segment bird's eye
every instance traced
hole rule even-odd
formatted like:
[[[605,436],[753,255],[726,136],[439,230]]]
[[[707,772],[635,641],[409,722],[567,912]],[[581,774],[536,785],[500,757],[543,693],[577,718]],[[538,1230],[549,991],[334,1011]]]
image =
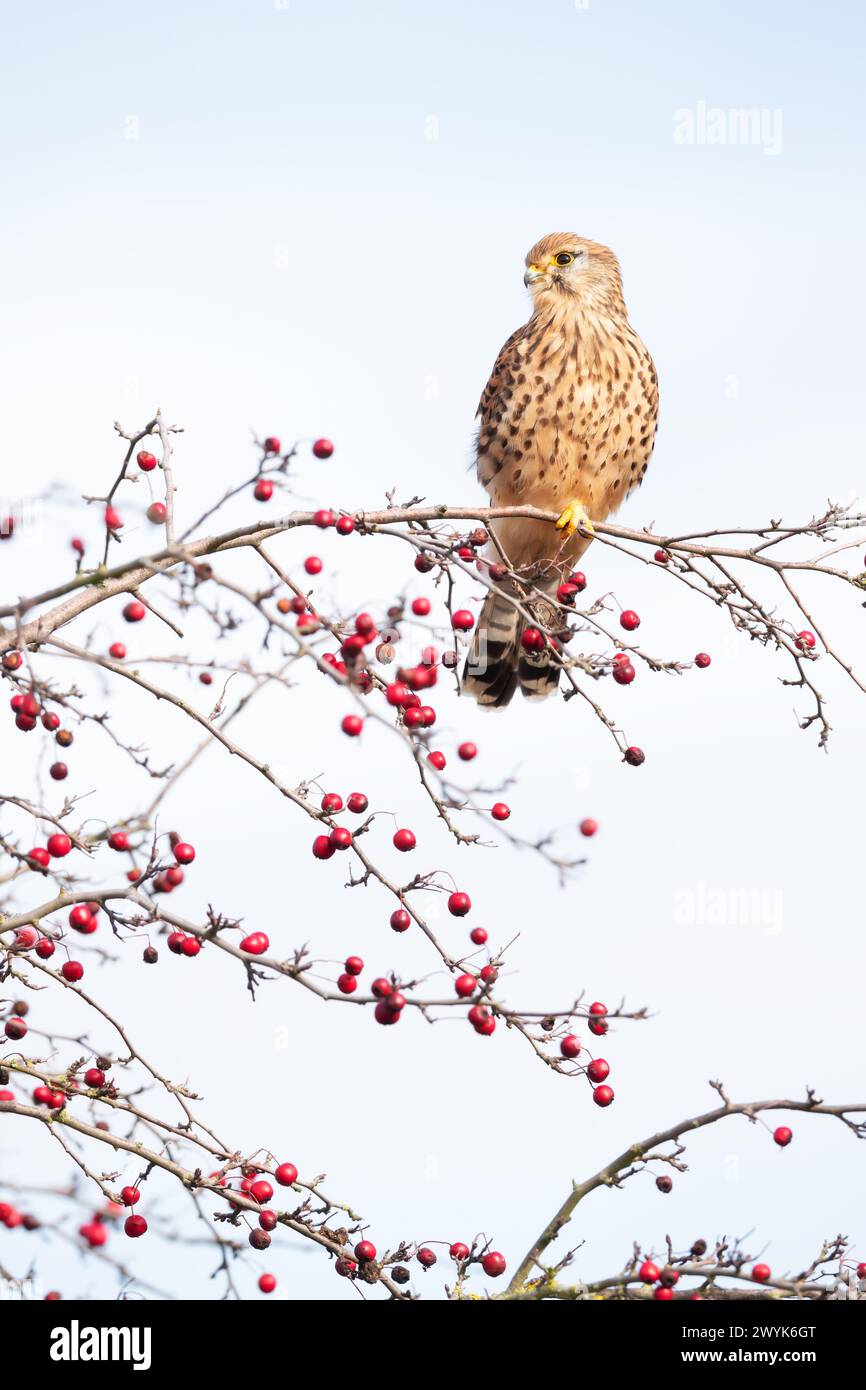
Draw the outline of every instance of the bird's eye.
[[[558,266],[564,267],[569,265],[576,259],[572,253],[562,252],[555,255],[555,261]]]

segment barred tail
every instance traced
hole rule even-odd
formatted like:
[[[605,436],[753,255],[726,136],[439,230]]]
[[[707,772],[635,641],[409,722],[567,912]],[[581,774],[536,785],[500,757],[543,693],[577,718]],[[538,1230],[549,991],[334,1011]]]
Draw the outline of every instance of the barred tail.
[[[462,691],[487,708],[501,708],[508,704],[518,686],[527,698],[538,698],[554,692],[558,683],[559,670],[546,652],[530,653],[522,647],[521,638],[525,624],[522,616],[504,594],[491,592],[485,600],[463,672]]]

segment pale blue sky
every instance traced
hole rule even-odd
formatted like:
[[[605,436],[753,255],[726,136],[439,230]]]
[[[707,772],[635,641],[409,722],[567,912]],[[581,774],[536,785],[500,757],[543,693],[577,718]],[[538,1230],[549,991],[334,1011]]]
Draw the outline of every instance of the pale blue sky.
[[[478,496],[468,468],[474,407],[499,345],[526,314],[523,253],[544,232],[569,229],[608,243],[620,254],[631,317],[657,359],[662,425],[647,482],[621,519],[666,528],[798,519],[857,492],[862,480],[863,17],[855,3],[536,3],[130,3],[67,5],[7,5],[2,18],[0,290],[6,319],[0,358],[6,496],[64,481],[74,493],[99,491],[115,461],[110,422],[143,422],[157,403],[187,430],[177,458],[182,512],[247,469],[249,431],[331,435],[338,449],[326,473],[304,466],[302,492],[344,506],[379,505],[387,487],[457,502]],[[489,1231],[513,1260],[577,1177],[644,1132],[705,1106],[707,1077],[723,1076],[737,1096],[800,1091],[808,1081],[833,1098],[858,1098],[862,916],[850,878],[862,857],[862,707],[826,674],[837,733],[828,759],[798,729],[772,657],[736,643],[714,611],[674,599],[670,585],[593,551],[585,563],[595,582],[646,613],[647,642],[687,659],[704,647],[716,657],[706,676],[645,678],[610,702],[651,756],[640,772],[618,766],[600,732],[571,704],[543,718],[516,706],[498,726],[442,701],[448,736],[478,736],[486,780],[523,763],[521,828],[597,815],[603,827],[578,882],[564,894],[531,860],[479,854],[477,868],[437,839],[438,860],[471,880],[484,922],[499,941],[521,929],[509,997],[535,1005],[574,988],[651,1005],[660,1016],[611,1040],[618,1104],[604,1115],[503,1035],[491,1048],[450,1028],[378,1030],[272,988],[252,1010],[233,973],[209,958],[195,977],[168,962],[157,987],[125,967],[115,981],[143,1038],[174,1008],[152,1047],[160,1062],[188,1070],[240,1144],[271,1143],[309,1172],[329,1171],[333,1188],[372,1218],[379,1243]],[[649,1185],[598,1197],[573,1237],[588,1239],[582,1270],[611,1273],[632,1244],[756,1230],[773,1264],[803,1266],[824,1236],[852,1230],[862,1171],[850,1135],[803,1122],[785,1155],[744,1125],[695,1142],[691,1175],[665,1203]],[[177,815],[202,844],[200,871],[177,906],[199,914],[212,893],[288,947],[310,937],[335,958],[352,948],[397,963],[379,899],[346,906],[336,873],[311,876],[306,836],[250,777],[212,754],[207,788],[178,793]],[[342,783],[368,775],[358,750],[334,746],[335,703],[300,693],[290,721],[277,701],[245,730],[295,780],[320,771]],[[700,105],[780,112],[782,147],[676,144],[675,111]],[[392,553],[357,551],[348,577],[336,546],[325,546],[334,592],[375,604],[405,581]],[[320,1261],[284,1243],[272,1266],[293,1293],[352,1296]],[[681,905],[742,892],[771,907],[715,928]],[[9,587],[28,588],[46,552],[21,545],[0,554]],[[850,656],[863,653],[863,611],[854,604],[829,615]],[[38,515],[47,536],[95,531],[95,523],[73,510]],[[264,845],[262,862],[237,861],[235,812]],[[165,1254],[156,1240],[135,1250],[143,1272],[159,1273]],[[48,1152],[19,1138],[21,1158],[48,1173]],[[400,804],[401,782],[378,768],[385,804]],[[283,1024],[292,1038],[288,1054],[274,1048]],[[289,905],[283,871],[295,852]]]

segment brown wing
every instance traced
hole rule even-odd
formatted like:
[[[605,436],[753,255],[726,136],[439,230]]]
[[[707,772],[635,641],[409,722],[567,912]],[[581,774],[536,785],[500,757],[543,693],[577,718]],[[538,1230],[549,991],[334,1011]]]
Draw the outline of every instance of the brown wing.
[[[521,360],[518,346],[527,334],[528,324],[517,329],[501,348],[479,402],[477,413],[479,424],[476,446],[477,477],[485,488],[503,465],[507,452],[505,434],[501,427],[513,394]]]

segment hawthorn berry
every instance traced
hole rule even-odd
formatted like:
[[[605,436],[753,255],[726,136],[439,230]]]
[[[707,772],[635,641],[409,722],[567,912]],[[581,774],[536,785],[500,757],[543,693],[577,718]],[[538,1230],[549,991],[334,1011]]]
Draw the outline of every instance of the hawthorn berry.
[[[335,850],[344,851],[351,847],[353,840],[352,832],[347,827],[337,826],[332,829],[328,838],[330,843]]]
[[[374,1244],[368,1240],[362,1240],[355,1245],[354,1249],[354,1253],[359,1262],[363,1263],[375,1260],[377,1252]]]
[[[400,852],[408,852],[413,850],[416,846],[416,838],[413,832],[405,827],[396,831],[393,837],[393,844]]]
[[[505,803],[499,802],[494,804],[490,811],[493,818],[498,821],[506,821],[510,816],[511,812],[510,807]]]
[[[485,1274],[492,1278],[500,1277],[504,1272],[506,1268],[506,1261],[504,1257],[500,1252],[494,1251],[490,1251],[483,1256],[481,1263]]]
[[[84,968],[80,962],[71,960],[65,962],[61,968],[61,973],[64,979],[72,983],[76,983],[83,978]]]
[[[568,582],[576,587],[578,592],[582,592],[587,586],[587,580],[586,575],[582,572],[578,571],[573,573],[570,577]]]
[[[336,846],[332,844],[330,836],[325,834],[320,834],[314,838],[312,845],[312,853],[317,859],[324,860],[328,860],[333,856]]]
[[[351,714],[345,716],[341,722],[341,729],[348,737],[356,737],[361,734],[363,726],[363,720],[357,715]]]
[[[653,1299],[657,1301],[670,1301],[674,1299],[674,1294],[673,1289],[664,1285],[659,1285],[653,1292]]]
[[[68,855],[72,847],[72,842],[69,836],[62,832],[58,832],[51,835],[46,842],[46,847],[49,855],[53,858],[62,858]]]
[[[273,1188],[270,1182],[263,1178],[259,1178],[251,1184],[249,1191],[250,1195],[263,1206],[273,1198]]]
[[[485,928],[481,927],[475,927],[470,933],[470,940],[475,944],[480,946],[485,944],[488,939],[488,934]]]
[[[474,626],[475,620],[473,614],[467,610],[458,610],[452,614],[451,623],[453,630],[464,632],[471,630]]]
[[[116,642],[109,647],[109,655],[115,660],[119,661],[125,659],[128,651],[124,643]]]
[[[472,742],[467,741],[458,745],[458,756],[463,761],[472,761],[476,756],[478,751],[476,745]]]
[[[54,731],[59,727],[60,719],[56,713],[52,712],[44,712],[41,717],[41,721],[44,728],[49,731]]]
[[[587,1065],[587,1075],[590,1081],[594,1083],[599,1083],[605,1081],[609,1075],[610,1069],[609,1065],[605,1059],[601,1058],[595,1058]]]
[[[155,964],[158,960],[158,952],[154,947],[149,946],[144,949],[143,956],[144,962],[148,964]]]
[[[281,451],[281,442],[278,436],[269,436],[265,438],[263,446],[265,453],[269,455],[278,455]]]
[[[581,1042],[574,1034],[568,1034],[560,1041],[560,1051],[563,1058],[569,1059],[573,1059],[577,1057],[581,1050]]]
[[[536,653],[543,651],[546,645],[546,640],[543,634],[538,628],[532,627],[526,627],[521,636],[521,645],[527,652]]]
[[[106,528],[111,531],[117,531],[123,528],[123,521],[118,511],[112,506],[107,506],[105,510],[104,517]]]
[[[775,1129],[773,1136],[775,1143],[780,1147],[786,1147],[792,1141],[793,1135],[792,1130],[786,1126],[780,1126]]]
[[[342,973],[337,980],[337,987],[340,992],[347,995],[356,991],[358,982],[354,975],[347,973]]]
[[[336,522],[336,531],[341,535],[348,535],[353,533],[355,529],[355,522],[351,516],[345,515],[341,515]]]
[[[354,814],[362,814],[367,810],[368,804],[368,798],[362,793],[356,792],[350,794],[346,801],[347,809]]]
[[[304,562],[304,569],[307,574],[313,576],[318,575],[323,570],[323,563],[320,557],[312,555],[306,558]]]
[[[658,1190],[664,1194],[669,1194],[673,1186],[673,1182],[670,1176],[665,1175],[661,1175],[656,1178],[655,1183]]]
[[[145,472],[153,471],[157,464],[157,460],[153,453],[146,450],[140,450],[137,455],[137,462],[140,469]]]
[[[55,944],[50,938],[42,937],[37,943],[35,949],[36,954],[41,959],[49,959],[54,954],[56,949]]]
[[[49,773],[52,779],[56,781],[60,781],[65,780],[68,774],[68,767],[64,762],[59,761],[52,764],[49,769]]]
[[[451,914],[457,917],[462,917],[468,914],[471,909],[471,901],[467,893],[461,892],[454,892],[449,895],[448,902],[448,909]]]
[[[268,949],[270,944],[268,936],[263,932],[257,931],[246,936],[240,943],[240,949],[248,954],[255,955],[260,955],[265,953]]]
[[[335,814],[342,810],[343,806],[343,801],[339,794],[333,793],[325,793],[322,797],[320,805],[322,810],[328,814]]]
[[[634,610],[623,610],[620,615],[619,621],[622,628],[627,631],[634,631],[639,627],[640,623],[639,615]]]
[[[454,1242],[449,1249],[449,1254],[452,1259],[459,1262],[465,1261],[469,1257],[470,1251],[469,1247],[464,1242]]]
[[[164,524],[166,520],[167,512],[166,506],[162,502],[156,501],[149,505],[146,511],[147,519],[153,524]]]
[[[28,1031],[27,1026],[23,1019],[17,1016],[11,1016],[5,1021],[4,1030],[6,1037],[13,1041],[18,1041],[24,1038]]]
[[[332,512],[328,509],[319,509],[313,515],[313,523],[320,529],[327,529],[335,525],[335,518]]]
[[[711,657],[706,653],[697,653],[695,660],[695,665],[700,669],[705,669],[711,665]]]
[[[122,611],[122,615],[127,623],[136,623],[142,621],[146,615],[146,608],[140,601],[134,600],[125,605]]]
[[[600,1107],[605,1108],[613,1102],[614,1098],[614,1092],[608,1085],[598,1085],[593,1091],[593,1097],[594,1103]]]
[[[284,1162],[277,1167],[274,1175],[279,1185],[286,1186],[291,1186],[297,1181],[298,1175],[298,1171],[294,1164],[288,1162]]]
[[[411,607],[412,611],[415,616],[423,617],[429,615],[431,608],[430,600],[423,596],[415,598],[412,602]]]
[[[278,1216],[274,1211],[266,1209],[259,1214],[258,1223],[261,1229],[270,1232],[274,1230],[278,1223]]]
[[[320,438],[315,440],[312,446],[312,453],[318,459],[322,460],[330,458],[334,451],[334,445],[328,438]]]
[[[639,1278],[646,1284],[652,1284],[658,1281],[661,1275],[661,1271],[657,1265],[651,1260],[646,1260],[641,1265],[638,1271]]]
[[[765,1263],[756,1263],[751,1270],[752,1278],[759,1282],[767,1282],[771,1277],[771,1268]]]
[[[585,818],[580,823],[579,828],[582,835],[586,837],[591,837],[595,835],[598,829],[598,822],[592,818]]]
[[[188,865],[194,861],[196,853],[194,846],[186,842],[179,841],[173,847],[174,856],[178,864]]]
[[[141,1194],[139,1189],[131,1185],[122,1187],[120,1195],[123,1205],[130,1207],[136,1205],[140,1199]]]
[[[443,771],[446,765],[446,759],[444,754],[440,751],[435,750],[428,754],[427,759],[428,763],[438,771]]]
[[[378,977],[372,982],[371,989],[372,994],[379,999],[383,999],[390,995],[393,991],[393,987],[391,983],[383,977]]]
[[[454,983],[455,993],[462,998],[470,997],[476,990],[478,982],[474,976],[467,973],[458,976]]]
[[[385,1026],[397,1023],[400,1019],[402,1010],[393,1008],[388,1000],[384,999],[380,999],[376,1005],[374,1011],[374,1018],[377,1023]]]
[[[255,1249],[261,1251],[266,1250],[271,1245],[271,1237],[263,1230],[258,1228],[251,1231],[248,1238],[249,1244]]]
[[[274,490],[274,484],[269,478],[260,478],[256,483],[254,489],[254,496],[257,501],[266,502],[272,498]]]
[[[410,914],[404,909],[400,908],[393,911],[389,919],[392,930],[401,933],[408,929],[411,923]]]
[[[129,850],[129,841],[128,836],[125,832],[119,831],[111,833],[108,837],[107,843],[111,849],[119,852],[123,852]]]
[[[615,682],[621,685],[629,685],[635,678],[636,673],[632,663],[626,660],[615,664],[613,670],[613,678]]]
[[[654,560],[660,564],[668,564],[670,560],[670,555],[664,549],[657,549],[654,553]]]
[[[273,1274],[263,1273],[258,1280],[258,1288],[262,1293],[269,1294],[273,1292],[277,1286],[277,1279]]]
[[[624,759],[629,765],[636,766],[642,765],[645,760],[645,755],[642,749],[636,746],[630,746],[625,750]]]
[[[808,630],[802,630],[797,635],[797,644],[802,650],[807,651],[814,649],[816,642],[815,634]]]
[[[437,1263],[437,1257],[435,1253],[427,1247],[421,1247],[417,1252],[416,1257],[418,1261],[425,1269],[431,1267]]]

